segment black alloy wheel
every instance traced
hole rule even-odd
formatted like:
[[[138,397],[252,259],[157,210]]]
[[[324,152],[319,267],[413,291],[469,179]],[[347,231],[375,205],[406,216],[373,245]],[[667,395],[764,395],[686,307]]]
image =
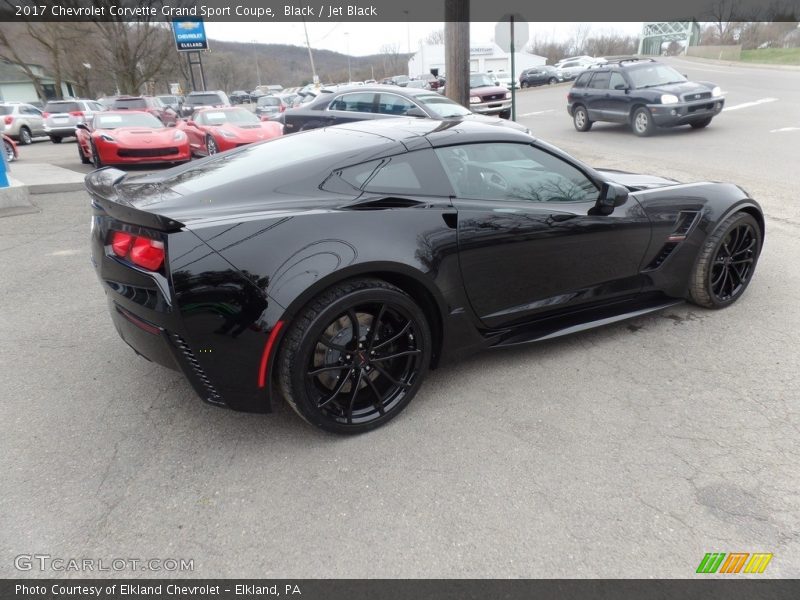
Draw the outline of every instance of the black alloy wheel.
[[[94,167],[98,169],[104,166],[96,147],[93,142],[91,145],[91,161]]]
[[[361,433],[382,425],[401,412],[417,392],[430,362],[431,350],[431,334],[424,314],[411,297],[398,288],[381,280],[364,279],[341,283],[324,292],[299,314],[286,336],[278,363],[280,387],[287,401],[306,421],[325,430],[338,433]]]
[[[690,297],[697,304],[710,308],[721,308],[732,304],[743,294],[753,275],[761,249],[761,235],[759,225],[749,213],[739,212],[726,219],[708,239],[701,251],[690,282]]]
[[[90,164],[93,162],[92,161],[84,152],[80,142],[79,141],[76,143],[78,150],[79,158],[83,164]]]
[[[6,155],[7,162],[14,162],[15,158],[13,146],[7,141],[3,140],[3,144]]]

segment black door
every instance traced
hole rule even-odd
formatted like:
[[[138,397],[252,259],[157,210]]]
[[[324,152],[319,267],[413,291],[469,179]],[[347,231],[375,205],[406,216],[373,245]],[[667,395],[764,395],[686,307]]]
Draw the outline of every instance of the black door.
[[[599,191],[594,182],[572,164],[533,145],[509,143],[454,145],[435,150],[456,192],[454,204],[458,211],[458,237],[460,264],[465,288],[473,309],[485,325],[494,328],[523,322],[549,313],[635,294],[642,288],[640,264],[650,239],[650,222],[638,202],[632,197],[608,215],[593,214]]]

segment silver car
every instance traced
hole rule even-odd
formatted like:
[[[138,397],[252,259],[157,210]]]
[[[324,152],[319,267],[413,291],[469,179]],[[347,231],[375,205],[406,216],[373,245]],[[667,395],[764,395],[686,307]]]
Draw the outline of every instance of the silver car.
[[[10,137],[16,140],[22,145],[26,145],[31,143],[33,137],[44,135],[44,119],[41,111],[32,105],[25,103],[8,102],[0,104],[0,118],[2,118],[5,128],[4,133]]]
[[[90,120],[96,112],[106,110],[102,104],[93,100],[54,100],[48,102],[44,108],[45,121],[44,126],[45,132],[50,138],[53,143],[60,143],[64,137],[75,136],[76,125]]]

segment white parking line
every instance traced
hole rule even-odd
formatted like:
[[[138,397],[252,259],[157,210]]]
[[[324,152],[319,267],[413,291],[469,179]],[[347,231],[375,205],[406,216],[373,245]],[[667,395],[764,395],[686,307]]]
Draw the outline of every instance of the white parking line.
[[[785,128],[773,129],[775,130],[770,130],[770,133],[783,132],[796,131],[800,131],[800,127],[783,127]]]
[[[526,113],[520,115],[518,115],[522,117],[533,116],[547,113],[554,112],[556,111],[554,109],[547,109],[549,110],[538,111]]]
[[[762,104],[774,102],[778,100],[777,98],[763,98],[752,102],[748,102],[736,105],[726,107],[722,110],[724,111],[736,110],[740,109],[755,106]]]

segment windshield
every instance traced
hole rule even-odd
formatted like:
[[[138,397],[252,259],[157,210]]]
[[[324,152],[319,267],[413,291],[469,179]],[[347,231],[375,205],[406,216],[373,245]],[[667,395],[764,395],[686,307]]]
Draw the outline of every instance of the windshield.
[[[76,102],[51,102],[46,104],[44,108],[44,112],[55,113],[64,113],[81,111],[80,105]]]
[[[470,88],[475,88],[484,87],[495,86],[494,81],[486,74],[479,73],[477,74],[470,74]]]
[[[158,96],[157,98],[162,102],[166,104],[177,104],[177,98],[174,96]]]
[[[97,114],[94,119],[94,127],[97,129],[114,129],[124,127],[144,127],[154,129],[164,128],[164,124],[148,112],[132,112],[122,114],[118,113],[106,114]]]
[[[115,100],[114,105],[114,109],[143,109],[147,108],[147,102],[142,98],[132,98],[130,99],[119,99]]]
[[[200,106],[203,105],[207,105],[222,104],[223,102],[221,98],[216,94],[200,94],[196,95],[191,95],[187,98],[186,103],[190,105]]]
[[[218,110],[202,112],[197,118],[198,123],[204,125],[220,125],[224,123],[259,123],[260,121],[254,114],[244,109],[231,109],[227,110]]]
[[[276,97],[272,96],[263,96],[258,99],[257,104],[259,106],[277,106],[280,104],[280,100]]]
[[[440,118],[449,118],[463,116],[470,114],[470,111],[459,104],[443,96],[436,94],[424,95],[416,96],[415,100],[424,106],[430,112]]]
[[[656,64],[643,67],[632,68],[628,70],[628,74],[632,82],[634,88],[646,88],[675,83],[682,83],[688,81],[685,77],[673,68],[669,66],[660,64]]]

